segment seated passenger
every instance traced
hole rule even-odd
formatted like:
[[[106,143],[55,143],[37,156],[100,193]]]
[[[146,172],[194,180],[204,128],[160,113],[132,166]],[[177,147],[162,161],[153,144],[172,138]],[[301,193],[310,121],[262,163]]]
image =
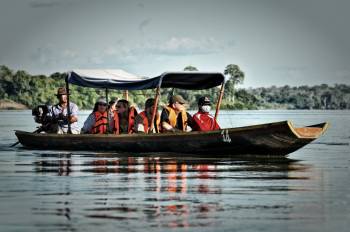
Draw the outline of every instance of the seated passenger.
[[[117,134],[131,134],[135,132],[134,126],[135,122],[135,118],[137,115],[137,111],[134,107],[130,107],[129,102],[126,100],[122,99],[117,102],[117,109],[114,113],[114,133]]]
[[[114,98],[113,98],[109,101],[109,105],[108,107],[109,111],[113,114],[113,113],[116,109],[116,105],[119,99],[116,97]]]
[[[56,127],[55,128],[52,132],[56,132],[59,134],[64,134],[68,133],[68,123],[70,123],[71,130],[72,134],[79,134],[79,130],[77,122],[78,120],[78,106],[72,102],[70,102],[70,117],[68,117],[67,106],[67,92],[65,88],[61,87],[59,87],[56,95],[59,101],[59,103],[51,107],[50,115],[55,122],[58,122],[52,127]]]
[[[156,112],[156,116],[155,116],[153,128],[152,132],[149,132],[150,127],[152,118],[152,112],[153,114],[155,100],[152,98],[146,100],[145,105],[145,110],[138,114],[136,118],[135,119],[135,130],[138,134],[139,132],[144,133],[159,133],[160,125],[160,117],[158,111]]]
[[[186,112],[185,105],[187,102],[179,95],[174,95],[176,96],[172,96],[169,102],[169,105],[164,107],[161,114],[161,124],[162,132],[177,132],[182,131],[184,132],[193,130],[192,129],[192,116],[188,113]]]
[[[197,113],[193,116],[193,130],[200,131],[204,131],[219,130],[220,128],[217,122],[213,116],[209,114],[211,107],[211,103],[208,97],[200,97],[198,101],[198,105],[199,109]]]
[[[107,118],[108,111],[107,107],[107,103],[105,98],[99,98],[95,104],[93,111],[88,117],[84,123],[84,125],[82,129],[81,128],[81,133],[90,134],[102,134],[111,133],[113,129],[113,119],[111,114],[109,114],[109,121]],[[108,120],[109,122],[109,128],[108,125]]]

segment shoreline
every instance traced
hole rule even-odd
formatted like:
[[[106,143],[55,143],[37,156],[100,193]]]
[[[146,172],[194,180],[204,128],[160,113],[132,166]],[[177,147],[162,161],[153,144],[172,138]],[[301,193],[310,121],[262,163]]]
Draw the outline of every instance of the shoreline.
[[[26,105],[12,101],[12,100],[5,99],[1,99],[0,102],[0,110],[29,110],[29,109]]]

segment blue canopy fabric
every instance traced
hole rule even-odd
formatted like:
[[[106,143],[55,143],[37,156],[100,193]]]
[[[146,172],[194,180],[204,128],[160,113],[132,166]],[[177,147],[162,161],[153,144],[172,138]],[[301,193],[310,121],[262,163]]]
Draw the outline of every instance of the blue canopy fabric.
[[[169,88],[177,88],[191,90],[208,89],[219,85],[223,83],[225,79],[224,74],[217,72],[166,72],[159,76],[151,78],[137,76],[121,70],[112,69],[114,70],[76,70],[69,72],[66,81],[71,84],[85,87],[98,88],[103,88],[123,90],[136,90],[153,89],[158,87]]]

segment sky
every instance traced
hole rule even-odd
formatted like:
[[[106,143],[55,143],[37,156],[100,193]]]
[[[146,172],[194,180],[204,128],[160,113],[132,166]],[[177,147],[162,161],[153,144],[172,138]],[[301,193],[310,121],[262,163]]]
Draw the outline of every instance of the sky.
[[[21,69],[33,74],[48,74],[76,69],[120,69],[143,76],[156,76],[166,71],[182,70],[187,65],[195,66],[201,71],[224,71],[227,64],[238,64],[245,74],[245,81],[241,87],[279,86],[288,85],[294,86],[343,83],[350,85],[350,0],[344,0],[178,0],[174,1],[160,0],[98,0],[0,0],[0,65],[6,65],[15,70]]]

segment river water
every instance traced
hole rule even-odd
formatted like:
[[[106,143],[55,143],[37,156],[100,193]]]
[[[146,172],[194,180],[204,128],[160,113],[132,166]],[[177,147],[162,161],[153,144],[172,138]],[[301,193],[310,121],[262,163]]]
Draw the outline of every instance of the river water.
[[[146,157],[130,154],[26,150],[19,145],[13,149],[8,147],[16,141],[14,129],[34,131],[35,126],[29,111],[0,111],[0,231],[181,231],[349,231],[350,221],[350,156],[349,152],[350,128],[350,111],[222,111],[218,121],[222,127],[232,127],[287,120],[291,120],[297,125],[311,125],[326,121],[330,122],[330,127],[324,136],[285,158],[277,159],[259,158],[214,158],[186,157],[181,154],[169,156],[158,154],[152,154]],[[86,118],[88,112],[82,112],[80,123]]]

